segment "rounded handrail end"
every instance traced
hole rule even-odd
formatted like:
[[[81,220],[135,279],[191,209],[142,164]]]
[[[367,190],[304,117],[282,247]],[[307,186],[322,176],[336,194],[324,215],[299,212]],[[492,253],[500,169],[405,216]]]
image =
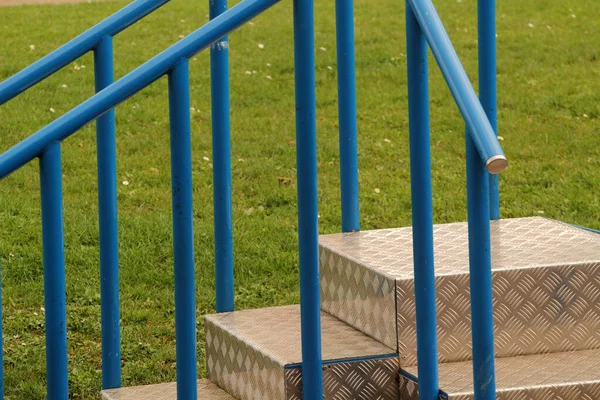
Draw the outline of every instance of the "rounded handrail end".
[[[508,167],[508,162],[507,158],[503,155],[496,155],[489,158],[486,162],[486,167],[487,171],[491,174],[498,174],[504,171]]]

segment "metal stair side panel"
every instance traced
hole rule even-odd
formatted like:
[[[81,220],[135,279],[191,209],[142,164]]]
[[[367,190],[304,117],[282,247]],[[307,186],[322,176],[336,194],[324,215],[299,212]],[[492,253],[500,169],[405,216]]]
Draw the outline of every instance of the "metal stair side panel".
[[[322,310],[345,322],[351,326],[391,348],[397,349],[396,305],[395,280],[387,275],[369,267],[363,262],[358,261],[338,250],[344,246],[344,238],[354,233],[340,235],[321,235],[320,240],[321,305]]]
[[[248,342],[235,334],[227,331],[217,324],[216,319],[206,316],[205,323],[206,342],[205,346],[207,374],[210,379],[238,399],[243,400],[270,399],[275,400],[285,400],[284,365],[253,346],[252,342]],[[264,332],[268,335],[274,332]],[[255,322],[260,325],[260,320]]]

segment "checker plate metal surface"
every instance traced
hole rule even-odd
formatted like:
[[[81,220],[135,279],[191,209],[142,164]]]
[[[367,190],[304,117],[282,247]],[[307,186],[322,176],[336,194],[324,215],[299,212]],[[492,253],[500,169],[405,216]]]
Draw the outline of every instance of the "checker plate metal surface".
[[[243,400],[266,399],[271,400],[286,399],[286,382],[284,373],[286,367],[291,368],[302,362],[300,339],[300,311],[299,306],[294,305],[211,315],[205,317],[207,371],[209,378],[237,398]],[[322,333],[323,361],[335,361],[334,365],[349,363],[358,359],[367,359],[396,356],[393,350],[351,327],[342,321],[323,312],[321,316]],[[353,377],[360,379],[361,364],[359,361],[351,373]],[[334,375],[337,371],[343,372],[343,367],[324,366],[324,371],[331,369]],[[364,376],[370,379],[376,379],[385,370],[379,369],[377,374]],[[288,372],[287,378],[298,380],[292,374]],[[336,382],[333,375],[330,382]],[[394,359],[397,370],[398,362]]]
[[[600,400],[600,351],[596,350],[581,351],[502,358],[496,360],[497,399],[502,400]],[[472,385],[472,365],[469,361],[456,363],[440,364],[439,372],[441,389],[445,394],[444,398],[452,400],[474,400],[474,395]],[[401,400],[418,400],[417,384],[408,376],[416,374],[416,367],[410,367],[405,370],[411,375],[402,374],[400,378]]]
[[[177,400],[177,392],[176,383],[166,383],[161,384],[111,389],[102,391],[102,400]],[[234,400],[236,399],[221,389],[217,385],[206,379],[198,380],[198,399],[209,400]]]
[[[325,246],[320,246],[321,298],[321,309],[392,348],[397,348],[396,308],[395,295],[395,280],[354,260],[344,256]]]
[[[396,356],[386,358],[338,363],[325,366],[323,370],[323,394],[325,399],[346,400],[397,400],[399,395],[399,362]],[[287,400],[303,400],[302,390],[301,368],[292,368],[285,371]]]
[[[542,218],[523,218],[491,222],[494,293],[494,315],[496,327],[496,354],[503,357],[548,352],[569,351],[600,348],[600,252],[600,236],[562,223]],[[414,365],[416,361],[416,343],[411,228],[393,229],[321,236],[321,244],[364,266],[396,280],[398,343],[403,365]],[[440,362],[452,362],[470,359],[470,316],[467,223],[435,225],[434,231]],[[366,314],[375,312],[367,309]]]

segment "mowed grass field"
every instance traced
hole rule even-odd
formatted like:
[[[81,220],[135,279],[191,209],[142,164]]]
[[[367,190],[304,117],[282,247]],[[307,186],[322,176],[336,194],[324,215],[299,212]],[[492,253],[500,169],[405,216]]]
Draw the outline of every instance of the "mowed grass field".
[[[498,3],[498,45],[499,133],[511,167],[500,177],[502,217],[543,216],[600,229],[600,14],[595,0],[505,0]],[[292,1],[285,0],[231,35],[231,103],[236,296],[237,309],[297,303],[299,299],[296,219],[295,148],[293,68]],[[117,108],[121,284],[123,385],[135,385],[175,381],[174,311],[167,80],[161,79]],[[356,37],[362,229],[410,226],[410,205],[404,3],[390,0],[356,0]],[[0,252],[2,265],[4,344],[7,399],[45,399],[43,283],[38,162],[34,162],[0,182]],[[91,124],[63,143],[63,161],[70,388],[72,399],[97,398],[101,383],[100,309],[95,130]],[[205,374],[202,315],[215,312],[209,54],[201,53],[191,61],[193,149],[199,372]],[[125,5],[126,1],[89,4],[0,8],[0,80],[7,78]],[[320,233],[340,231],[339,171],[334,8],[334,1],[316,0],[316,22]],[[441,223],[466,220],[464,123],[432,58],[430,72],[435,222]],[[5,151],[93,94],[93,58],[89,54],[0,108],[0,151]],[[208,20],[208,2],[176,0],[115,38],[116,76],[122,76]],[[477,82],[476,4],[474,0],[434,1],[473,83]]]

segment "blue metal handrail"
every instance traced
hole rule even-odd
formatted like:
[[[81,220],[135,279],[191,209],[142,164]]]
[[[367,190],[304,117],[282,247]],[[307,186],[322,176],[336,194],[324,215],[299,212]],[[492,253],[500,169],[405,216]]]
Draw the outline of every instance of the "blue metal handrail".
[[[447,33],[431,0],[409,0],[408,2],[428,43],[469,130],[469,134],[489,172],[495,174],[502,172],[508,165],[499,141],[459,59]]]
[[[102,385],[103,389],[121,386],[119,279],[119,272],[116,181],[116,143],[114,110],[97,119],[97,151],[100,248],[101,313],[102,327]],[[114,82],[113,41],[114,36],[168,2],[170,0],[136,0],[62,46],[11,77],[0,83],[0,106],[20,94],[90,51],[94,52],[95,87],[97,92]],[[48,381],[62,381],[66,375],[66,359],[56,358],[62,362],[60,367],[48,369]],[[47,325],[51,327],[50,314],[46,313]],[[48,358],[51,358],[51,346],[47,344]],[[3,372],[0,368],[0,380],[3,380]],[[56,374],[62,374],[57,379]]]
[[[169,72],[179,60],[190,58],[233,30],[237,28],[280,0],[245,0],[190,34],[98,93],[0,155],[0,180],[43,153],[47,146],[55,142],[61,142],[83,127]]]
[[[0,83],[0,105],[13,98],[46,78],[90,51],[94,50],[105,36],[113,37],[171,0],[135,0],[130,4],[70,41],[11,77]]]
[[[433,241],[432,198],[428,88],[427,44],[429,45],[466,123],[467,182],[472,341],[474,391],[476,400],[495,400],[494,347],[490,234],[490,217],[498,218],[497,208],[490,215],[490,207],[497,207],[497,190],[493,190],[490,197],[489,182],[497,189],[497,180],[490,180],[489,175],[503,172],[508,163],[496,136],[495,91],[495,63],[490,50],[480,49],[480,56],[487,58],[479,63],[483,73],[482,100],[486,107],[486,111],[478,98],[455,51],[431,0],[407,0],[407,51],[409,98],[409,114],[414,266],[417,330],[419,399],[433,400],[439,397],[436,315],[436,298]],[[480,3],[480,31],[485,18],[490,16],[489,6]],[[493,34],[489,28],[481,31],[486,45],[496,44],[489,36]]]
[[[175,270],[177,382],[178,399],[196,399],[196,338],[192,214],[188,59],[215,42],[215,46],[222,45],[221,38],[280,0],[244,0],[234,7],[213,18],[208,23],[29,137],[0,155],[0,180],[38,156],[41,164],[43,210],[42,214],[45,267],[57,282],[47,289],[54,293],[64,287],[64,258],[61,179],[60,143],[85,125],[110,113],[114,107],[164,75],[168,75],[171,125],[171,149]],[[298,195],[298,218],[299,228],[301,316],[303,366],[303,389],[305,398],[317,399],[322,397],[321,342],[320,321],[316,152],[316,113],[314,59],[314,20],[312,0],[295,0],[294,5]],[[56,360],[65,360],[57,370],[66,371],[65,299],[57,295],[46,308],[57,314],[57,322],[63,329],[57,329],[58,340],[49,344],[57,355]],[[67,377],[62,373],[53,377],[52,390],[48,392],[48,399],[65,399],[68,394]],[[217,114],[228,109],[227,101],[216,99],[222,108]],[[48,369],[55,368],[54,359],[48,358]],[[230,174],[226,167],[221,172]]]

